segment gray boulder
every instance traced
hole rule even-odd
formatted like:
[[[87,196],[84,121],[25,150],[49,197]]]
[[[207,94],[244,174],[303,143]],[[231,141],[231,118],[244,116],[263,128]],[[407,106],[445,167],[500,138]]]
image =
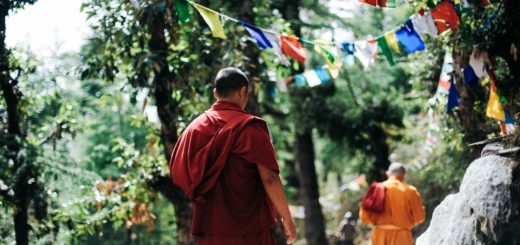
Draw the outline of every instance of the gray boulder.
[[[518,227],[518,224],[510,227],[511,215],[518,216],[518,206],[512,200],[511,190],[515,190],[517,184],[513,184],[513,177],[515,161],[510,158],[494,155],[501,147],[497,145],[490,145],[483,150],[483,157],[471,163],[464,176],[458,193],[447,196],[434,210],[432,219],[428,228],[416,241],[417,245],[455,244],[512,244],[504,241],[511,241],[511,227]],[[520,233],[519,229],[516,233]]]

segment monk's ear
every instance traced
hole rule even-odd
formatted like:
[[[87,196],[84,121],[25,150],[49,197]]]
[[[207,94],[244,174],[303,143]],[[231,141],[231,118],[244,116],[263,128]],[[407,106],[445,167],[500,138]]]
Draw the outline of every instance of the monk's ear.
[[[249,87],[245,86],[241,88],[241,92],[243,96],[248,96],[248,88]]]
[[[213,91],[214,98],[217,99],[219,98],[216,88],[214,88]]]

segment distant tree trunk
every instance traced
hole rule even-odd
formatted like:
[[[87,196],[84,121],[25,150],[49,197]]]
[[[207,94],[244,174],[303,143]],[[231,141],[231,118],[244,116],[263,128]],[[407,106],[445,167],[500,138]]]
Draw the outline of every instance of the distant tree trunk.
[[[318,244],[327,244],[327,240],[325,234],[325,223],[324,218],[319,201],[319,191],[318,180],[315,167],[315,159],[312,134],[312,128],[301,129],[300,125],[295,120],[295,127],[297,130],[295,137],[295,162],[298,169],[298,175],[299,195],[303,202],[305,210],[305,229],[304,233],[307,244],[311,245]],[[277,1],[273,2],[273,7],[279,10],[285,20],[291,23],[291,25],[297,36],[301,36],[301,21],[299,18],[299,12],[301,4],[301,0],[294,0],[292,1]],[[294,105],[295,110],[303,110],[296,105]],[[293,73],[302,72],[303,68],[297,71],[293,71]],[[296,93],[290,96],[298,96]]]
[[[386,180],[386,171],[389,167],[390,163],[389,157],[390,151],[389,147],[387,143],[387,135],[385,131],[380,127],[376,127],[370,134],[371,144],[368,153],[374,157],[372,164],[371,169],[367,177],[369,182],[376,181],[382,181]]]
[[[4,2],[0,4],[0,84],[7,109],[8,137],[8,143],[9,154],[8,158],[14,162],[16,175],[19,175],[14,184],[13,210],[14,216],[15,235],[17,244],[23,245],[28,244],[28,234],[30,228],[28,222],[28,210],[29,202],[28,198],[29,184],[28,184],[30,169],[28,165],[21,163],[18,154],[21,148],[21,141],[23,136],[20,124],[20,110],[19,105],[21,94],[17,88],[17,81],[10,78],[9,73],[9,60],[8,53],[5,42],[6,32],[6,18],[9,12],[9,8],[10,4]]]
[[[324,218],[319,201],[319,187],[317,181],[317,176],[315,166],[315,157],[313,144],[312,131],[311,127],[297,132],[295,140],[295,154],[297,166],[299,169],[298,173],[300,186],[300,196],[303,202],[305,209],[305,231],[304,233],[308,245],[319,244],[327,244],[324,228],[325,227]],[[298,129],[298,124],[294,126]]]
[[[161,129],[160,136],[164,147],[163,151],[165,157],[168,161],[178,138],[177,131],[176,118],[178,114],[178,105],[172,97],[173,89],[173,77],[167,62],[168,47],[165,36],[165,24],[164,13],[159,13],[155,12],[148,24],[151,37],[149,44],[154,60],[158,67],[154,71],[154,95],[159,116],[161,123]],[[192,210],[189,201],[179,188],[175,186],[169,177],[159,177],[150,185],[166,197],[173,203],[176,217],[178,244],[194,244],[194,240],[191,234],[191,226]]]

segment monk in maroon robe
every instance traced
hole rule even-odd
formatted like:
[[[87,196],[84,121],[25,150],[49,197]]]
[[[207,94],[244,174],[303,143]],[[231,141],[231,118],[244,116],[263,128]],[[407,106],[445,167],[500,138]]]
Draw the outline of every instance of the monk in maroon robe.
[[[217,101],[211,108],[193,121],[185,130],[176,145],[170,161],[170,170],[173,182],[179,186],[193,202],[193,214],[192,233],[196,238],[199,245],[209,244],[213,245],[226,244],[239,245],[244,244],[275,244],[272,229],[277,222],[275,209],[281,217],[289,245],[296,239],[296,228],[290,213],[279,174],[279,169],[270,135],[265,121],[244,111],[248,98],[249,81],[243,72],[236,68],[223,68],[216,76],[214,94]]]

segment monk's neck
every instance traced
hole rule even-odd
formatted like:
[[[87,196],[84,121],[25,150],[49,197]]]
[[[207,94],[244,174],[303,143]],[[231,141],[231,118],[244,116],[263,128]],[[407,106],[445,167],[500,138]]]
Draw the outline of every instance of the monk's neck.
[[[404,178],[397,176],[390,176],[389,175],[388,180],[398,180],[396,181],[404,182]]]
[[[219,98],[218,100],[217,98],[217,103],[226,103],[231,104],[243,110],[243,108],[241,108],[240,103],[231,99],[223,98]]]

